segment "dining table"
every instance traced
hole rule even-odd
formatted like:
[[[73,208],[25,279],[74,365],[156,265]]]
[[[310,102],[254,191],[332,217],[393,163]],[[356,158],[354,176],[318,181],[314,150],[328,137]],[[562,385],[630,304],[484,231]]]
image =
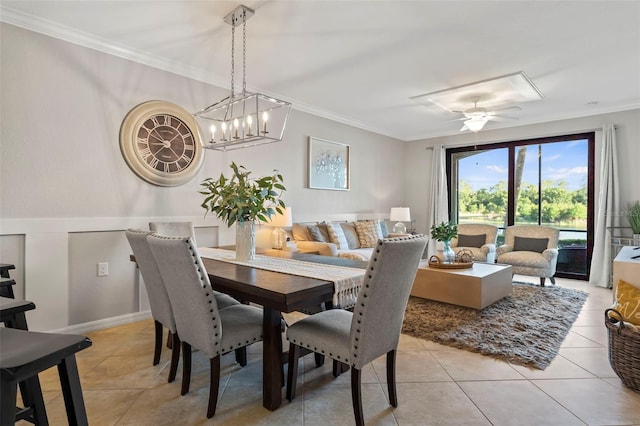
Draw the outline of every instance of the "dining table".
[[[284,382],[283,363],[285,359],[282,346],[282,313],[287,313],[325,304],[331,308],[334,292],[334,284],[330,281],[278,272],[206,258],[201,258],[206,270],[212,286],[216,290],[230,295],[244,302],[250,302],[263,306],[263,406],[272,411],[278,408],[282,401],[282,389]]]

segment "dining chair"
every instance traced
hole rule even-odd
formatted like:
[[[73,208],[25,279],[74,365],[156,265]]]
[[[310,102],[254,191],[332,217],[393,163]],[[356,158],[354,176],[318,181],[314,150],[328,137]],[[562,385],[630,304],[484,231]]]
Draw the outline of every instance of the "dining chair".
[[[194,229],[191,221],[177,221],[175,222],[150,222],[149,225],[150,231],[160,235],[169,236],[178,236],[191,237],[195,248],[197,245]],[[214,291],[219,309],[220,309],[240,303],[237,300],[226,294],[220,292]]]
[[[219,309],[206,271],[191,237],[171,237],[152,234],[147,237],[151,250],[162,275],[173,309],[177,330],[181,340],[183,355],[183,378],[181,394],[187,394],[190,385],[191,355],[192,346],[210,358],[210,385],[207,418],[212,418],[216,410],[220,377],[220,357],[227,353],[247,346],[263,339],[263,314],[262,309],[251,305],[239,304]]]
[[[180,341],[177,331],[173,311],[162,276],[150,249],[146,237],[152,232],[135,229],[128,229],[125,233],[130,245],[143,278],[155,327],[155,335],[153,365],[157,365],[160,360],[163,337],[163,327],[168,328],[171,351],[171,358],[168,381],[172,383],[176,375],[180,353]]]
[[[295,396],[299,351],[303,348],[320,353],[334,360],[334,377],[343,370],[335,367],[338,363],[351,367],[351,379],[352,401],[356,425],[364,425],[361,390],[361,371],[364,366],[380,356],[386,354],[387,377],[389,400],[393,408],[398,406],[395,378],[396,353],[405,310],[420,260],[428,240],[423,234],[378,240],[375,250],[372,254],[353,312],[340,309],[327,310],[297,321],[287,329],[286,336],[290,343],[287,382],[287,400],[292,401]]]

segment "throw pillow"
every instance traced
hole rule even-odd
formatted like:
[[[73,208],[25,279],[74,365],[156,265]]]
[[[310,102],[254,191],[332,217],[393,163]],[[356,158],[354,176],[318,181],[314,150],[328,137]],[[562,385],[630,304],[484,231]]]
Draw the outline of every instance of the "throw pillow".
[[[457,238],[457,247],[471,247],[480,248],[485,244],[486,240],[486,234],[473,235],[469,235],[459,234]]]
[[[355,225],[361,247],[366,248],[371,247],[375,247],[377,243],[378,239],[382,238],[379,222],[375,221],[357,221]]]
[[[615,302],[613,308],[619,312],[622,316],[624,321],[640,327],[640,289],[623,280],[619,280],[617,284]]]
[[[516,236],[514,239],[514,251],[529,251],[541,253],[547,249],[548,242],[548,238],[532,238],[520,237]]]
[[[383,219],[379,221],[381,229],[381,234],[383,238],[387,238],[388,236],[388,228],[386,223]]]
[[[294,223],[292,227],[292,229],[293,239],[297,241],[309,241],[310,239],[307,226],[299,223]]]
[[[321,228],[317,225],[309,225],[307,228],[311,241],[324,242],[329,242],[328,240],[320,229]]]
[[[355,249],[360,248],[360,245],[358,235],[354,223],[350,222],[340,223],[347,241],[349,249]]]
[[[336,245],[338,250],[347,250],[349,247],[348,243],[342,228],[338,223],[329,222],[326,224],[330,239]]]

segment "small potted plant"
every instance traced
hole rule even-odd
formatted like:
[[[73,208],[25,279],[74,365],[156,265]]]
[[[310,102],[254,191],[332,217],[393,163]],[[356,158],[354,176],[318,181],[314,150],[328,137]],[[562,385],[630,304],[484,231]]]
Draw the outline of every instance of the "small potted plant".
[[[629,208],[627,214],[627,219],[632,230],[633,236],[633,245],[640,245],[640,201],[635,201],[635,203],[629,203]]]
[[[283,184],[283,177],[275,169],[273,175],[256,178],[251,178],[245,167],[239,166],[232,162],[230,166],[233,172],[232,176],[228,178],[221,174],[217,180],[210,178],[205,179],[201,184],[203,188],[199,193],[205,196],[201,205],[206,211],[205,215],[211,211],[229,227],[236,223],[236,259],[241,260],[249,260],[255,258],[255,231],[254,226],[257,221],[266,221],[277,212],[282,214],[285,204],[281,197],[286,188]]]
[[[457,225],[451,222],[443,222],[438,225],[433,225],[431,228],[431,236],[434,240],[442,242],[444,246],[443,253],[444,258],[444,262],[449,263],[455,263],[455,253],[452,249],[450,245],[451,240],[457,236]]]

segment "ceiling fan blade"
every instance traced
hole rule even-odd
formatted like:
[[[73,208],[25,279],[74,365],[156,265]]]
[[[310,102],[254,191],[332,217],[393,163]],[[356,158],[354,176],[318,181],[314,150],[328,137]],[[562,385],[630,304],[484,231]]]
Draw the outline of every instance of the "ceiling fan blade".
[[[508,107],[498,108],[492,109],[492,112],[495,111],[515,110],[522,110],[522,108],[518,106],[510,106]]]
[[[502,121],[519,120],[519,118],[515,117],[499,115],[491,115],[489,119],[495,121]]]

